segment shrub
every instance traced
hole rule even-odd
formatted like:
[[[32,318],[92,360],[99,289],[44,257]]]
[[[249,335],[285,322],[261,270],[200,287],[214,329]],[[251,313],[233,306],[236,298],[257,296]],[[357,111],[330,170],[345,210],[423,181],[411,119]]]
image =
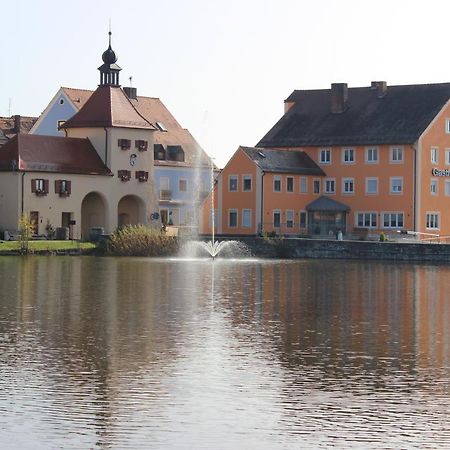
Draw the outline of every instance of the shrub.
[[[29,241],[32,236],[34,228],[33,224],[30,220],[26,215],[22,215],[19,221],[19,225],[20,245],[20,249],[21,253],[28,253],[29,245]]]
[[[178,251],[178,240],[170,236],[166,236],[155,230],[141,225],[127,225],[115,231],[111,236],[108,243],[108,253],[119,256],[162,256],[174,254]]]

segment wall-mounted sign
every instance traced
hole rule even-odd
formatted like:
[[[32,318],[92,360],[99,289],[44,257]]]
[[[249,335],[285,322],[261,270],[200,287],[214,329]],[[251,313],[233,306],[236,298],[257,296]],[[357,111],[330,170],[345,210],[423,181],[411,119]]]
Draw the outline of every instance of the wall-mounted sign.
[[[450,177],[450,169],[441,169],[433,168],[432,170],[432,174],[433,176],[442,177]]]

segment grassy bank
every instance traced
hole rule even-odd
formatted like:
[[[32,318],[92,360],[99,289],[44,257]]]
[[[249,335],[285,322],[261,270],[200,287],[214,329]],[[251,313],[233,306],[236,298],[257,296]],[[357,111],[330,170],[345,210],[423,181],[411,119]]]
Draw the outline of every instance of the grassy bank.
[[[28,248],[30,253],[37,252],[52,252],[63,251],[78,250],[87,251],[95,249],[96,245],[90,242],[83,242],[67,240],[62,241],[52,240],[41,240],[37,241],[29,241]],[[21,245],[20,241],[0,241],[0,254],[10,252],[20,252],[20,247]]]

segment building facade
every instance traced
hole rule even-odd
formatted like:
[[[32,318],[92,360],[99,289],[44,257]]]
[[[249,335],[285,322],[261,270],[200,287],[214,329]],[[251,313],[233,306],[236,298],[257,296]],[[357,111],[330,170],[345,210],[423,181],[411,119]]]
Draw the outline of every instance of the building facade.
[[[396,234],[400,231],[411,231],[425,237],[450,235],[450,216],[447,212],[450,199],[450,83],[388,87],[385,82],[373,82],[369,88],[348,88],[346,84],[333,84],[331,90],[294,91],[285,102],[285,114],[263,138],[251,152],[260,158],[249,158],[249,151],[241,147],[224,169],[215,187],[215,196],[218,213],[216,232],[227,234],[255,234],[267,232],[289,235],[334,235],[340,231],[345,235],[361,236],[385,234]],[[287,165],[281,156],[283,152],[299,152],[307,156],[323,173],[296,173],[301,167],[292,162]],[[244,180],[247,175],[253,177],[253,195],[245,191]],[[203,228],[205,232],[210,231],[210,212],[203,212]],[[268,165],[268,153],[280,152],[279,159]],[[244,196],[249,200],[243,205]]]

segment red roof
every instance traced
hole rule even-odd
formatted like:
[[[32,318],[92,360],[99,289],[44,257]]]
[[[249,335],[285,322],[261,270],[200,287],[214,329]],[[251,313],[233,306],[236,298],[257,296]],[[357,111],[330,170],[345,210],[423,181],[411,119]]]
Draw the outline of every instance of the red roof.
[[[49,172],[103,175],[111,175],[110,171],[103,163],[95,149],[88,139],[24,134],[18,134],[4,145],[0,150],[0,171],[26,171]]]
[[[116,86],[99,86],[75,115],[64,123],[63,128],[105,127],[115,127],[134,128],[155,130],[155,127],[142,116],[135,108],[120,87]]]

